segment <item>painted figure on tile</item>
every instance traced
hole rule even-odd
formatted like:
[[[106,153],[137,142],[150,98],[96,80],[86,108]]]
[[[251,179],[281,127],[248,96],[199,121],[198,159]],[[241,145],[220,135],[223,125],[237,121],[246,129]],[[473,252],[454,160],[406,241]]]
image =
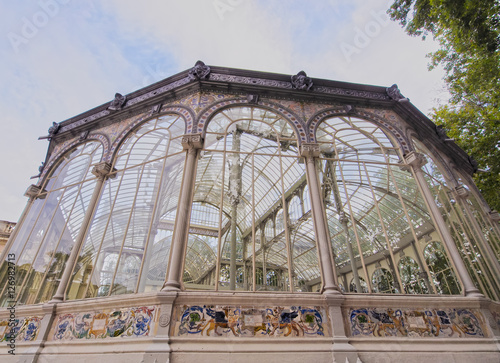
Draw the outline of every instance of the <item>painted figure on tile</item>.
[[[298,317],[298,312],[292,308],[290,310],[292,311],[284,311],[284,308],[280,307],[277,307],[273,309],[268,309],[268,313],[267,317],[272,327],[270,335],[280,335],[282,334],[286,337],[293,333],[294,336],[300,336],[304,334],[302,327],[297,323],[294,319]]]

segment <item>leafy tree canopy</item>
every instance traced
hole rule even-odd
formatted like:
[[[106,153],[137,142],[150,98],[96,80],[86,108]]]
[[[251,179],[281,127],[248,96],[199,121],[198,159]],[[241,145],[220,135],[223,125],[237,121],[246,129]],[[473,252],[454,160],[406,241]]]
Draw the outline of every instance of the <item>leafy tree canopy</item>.
[[[449,136],[454,138],[458,145],[477,160],[480,168],[487,172],[475,174],[475,181],[491,208],[500,210],[500,23],[500,2],[496,0],[395,0],[388,12],[393,20],[399,21],[409,35],[426,37],[431,34],[440,44],[440,49],[430,55],[430,69],[442,64],[446,72],[445,80],[451,95],[449,104],[435,108],[431,117],[434,122],[445,127]]]

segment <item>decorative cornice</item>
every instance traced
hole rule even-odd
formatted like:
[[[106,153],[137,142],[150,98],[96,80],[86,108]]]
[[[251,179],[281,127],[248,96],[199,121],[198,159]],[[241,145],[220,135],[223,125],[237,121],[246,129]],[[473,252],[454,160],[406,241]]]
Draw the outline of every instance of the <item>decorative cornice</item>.
[[[104,109],[102,107],[93,114],[79,118],[75,118],[72,122],[65,125],[60,125],[54,122],[54,132],[52,132],[52,136],[56,133],[63,133],[105,117],[119,110],[123,110],[128,109],[137,104],[162,95],[191,83],[195,79],[206,81],[215,82],[233,83],[237,84],[266,87],[292,91],[294,87],[290,81],[279,80],[283,76],[275,75],[274,79],[258,77],[261,75],[268,76],[262,72],[255,72],[257,76],[251,76],[220,73],[215,72],[201,62],[195,66],[181,78],[162,85],[143,94],[135,96],[115,94],[115,99]],[[311,90],[312,84],[312,80],[304,74],[305,89],[309,89],[311,94],[320,94],[345,97],[351,97],[369,100],[389,101],[391,99],[385,92],[348,88],[349,84],[346,83],[346,87],[338,87],[322,85],[316,85]],[[299,71],[299,74],[292,77],[303,77]],[[51,137],[50,131],[48,136],[41,138],[47,138]],[[361,85],[353,85],[359,88]],[[306,82],[308,78],[311,82]]]

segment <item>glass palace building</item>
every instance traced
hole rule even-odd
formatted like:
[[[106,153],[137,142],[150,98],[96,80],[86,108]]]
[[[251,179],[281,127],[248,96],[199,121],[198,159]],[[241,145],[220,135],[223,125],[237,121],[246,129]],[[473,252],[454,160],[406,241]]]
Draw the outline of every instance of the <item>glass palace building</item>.
[[[50,146],[37,183],[28,187],[26,207],[0,256],[0,361],[5,362],[84,362],[102,359],[111,362],[278,362],[419,362],[432,359],[437,362],[500,362],[500,215],[488,207],[471,179],[478,165],[402,95],[397,86],[381,87],[310,78],[303,70],[294,76],[208,66],[199,61],[194,67],[129,95],[116,94],[112,101],[52,126],[47,137]]]

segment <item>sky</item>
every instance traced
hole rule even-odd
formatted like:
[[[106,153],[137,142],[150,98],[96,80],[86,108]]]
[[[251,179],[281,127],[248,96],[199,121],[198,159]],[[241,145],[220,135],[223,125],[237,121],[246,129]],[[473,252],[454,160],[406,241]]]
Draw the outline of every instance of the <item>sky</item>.
[[[445,103],[448,97],[442,78],[443,70],[428,71],[428,53],[438,48],[429,37],[426,41],[406,35],[400,25],[390,20],[385,12],[393,1],[383,0],[183,0],[100,0],[42,0],[22,1],[0,0],[0,220],[17,222],[28,199],[23,195],[28,186],[37,182],[33,177],[47,154],[48,141],[37,138],[47,134],[50,126],[112,100],[116,92],[127,94],[192,67],[198,59],[210,65],[278,73],[291,75],[303,70],[311,77],[382,86],[398,85],[402,93],[426,115],[439,104]]]

